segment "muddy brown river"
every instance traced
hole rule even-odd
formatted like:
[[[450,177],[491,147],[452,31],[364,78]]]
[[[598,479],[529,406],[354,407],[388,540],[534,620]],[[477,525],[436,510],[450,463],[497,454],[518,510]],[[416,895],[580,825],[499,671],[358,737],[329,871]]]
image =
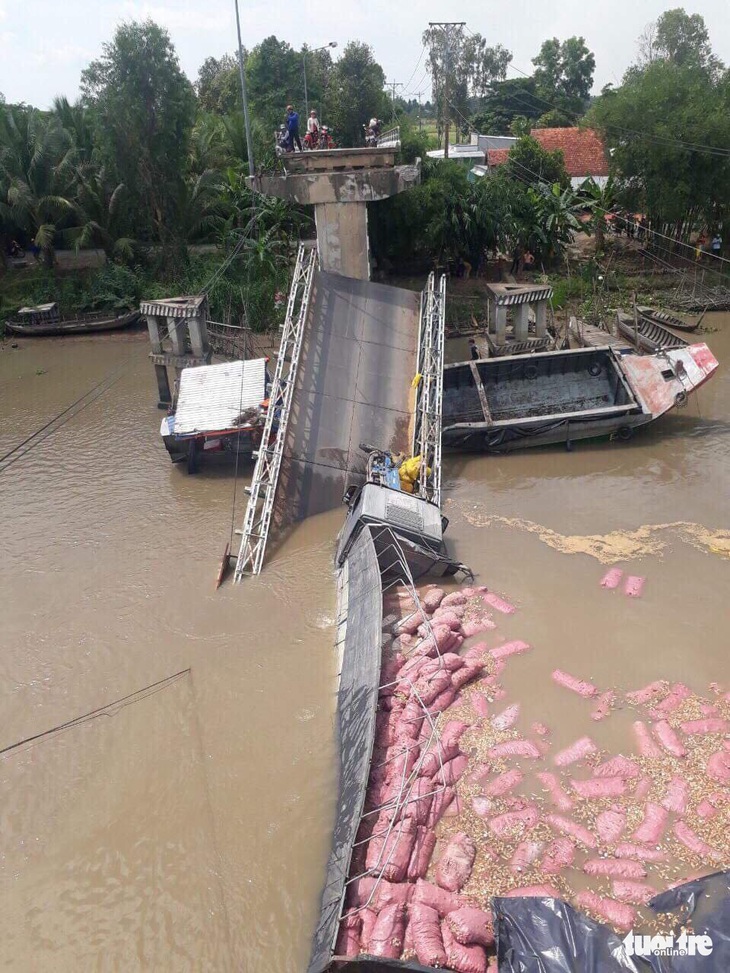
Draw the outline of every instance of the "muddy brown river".
[[[336,794],[332,558],[341,511],[309,520],[278,546],[260,578],[213,590],[219,560],[231,528],[233,469],[210,461],[195,478],[170,464],[158,433],[160,419],[145,335],[7,342],[0,349],[0,453],[4,453],[121,365],[106,392],[1,474],[0,747],[9,747],[180,672],[179,677],[60,732],[47,734],[3,754],[0,817],[0,966],[6,970],[66,971],[304,970],[317,909]],[[578,444],[572,453],[559,448],[498,457],[448,457],[444,472],[445,509],[456,554],[474,567],[480,582],[508,595],[521,610],[500,624],[500,636],[526,638],[536,650],[506,672],[504,683],[523,703],[522,721],[545,720],[561,747],[586,729],[549,676],[557,665],[600,684],[629,690],[657,678],[680,679],[706,695],[709,681],[728,682],[727,640],[730,567],[730,314],[707,317],[708,341],[722,368],[683,411],[659,421],[628,444]],[[609,563],[647,577],[644,596],[636,601],[604,591],[598,582]],[[620,712],[595,729],[596,740],[614,749],[631,747],[630,717]],[[235,522],[240,525],[245,507],[239,485]]]

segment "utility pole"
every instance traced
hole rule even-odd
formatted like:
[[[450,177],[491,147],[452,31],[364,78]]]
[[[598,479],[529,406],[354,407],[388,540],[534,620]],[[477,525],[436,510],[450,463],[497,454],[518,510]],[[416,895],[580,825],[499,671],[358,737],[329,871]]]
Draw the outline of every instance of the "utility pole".
[[[422,129],[422,109],[421,98],[424,91],[412,92],[417,96],[419,109],[418,113],[419,131],[423,130]]]
[[[445,134],[444,158],[449,158],[450,108],[449,98],[450,94],[450,80],[453,61],[454,44],[456,39],[461,33],[461,28],[465,27],[465,22],[429,22],[429,28],[438,28],[443,32],[445,41],[444,76],[443,107]]]
[[[392,108],[392,112],[394,120],[395,118],[395,91],[396,87],[403,87],[403,83],[393,82],[386,82],[386,87],[391,88]]]
[[[249,171],[249,175],[253,178],[255,175],[255,171],[252,140],[248,107],[243,54],[241,35],[238,0],[235,0],[235,6],[238,42],[238,56],[243,107]]]

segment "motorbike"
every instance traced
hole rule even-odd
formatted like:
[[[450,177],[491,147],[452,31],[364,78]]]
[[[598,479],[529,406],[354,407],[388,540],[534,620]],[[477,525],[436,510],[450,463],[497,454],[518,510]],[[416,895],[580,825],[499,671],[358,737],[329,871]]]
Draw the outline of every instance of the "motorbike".
[[[303,140],[303,146],[305,150],[322,150],[335,148],[336,144],[331,135],[331,130],[326,126],[322,126],[318,132],[307,133]]]
[[[277,156],[292,153],[294,149],[293,141],[286,125],[281,124],[276,133],[276,152]]]
[[[362,125],[365,133],[365,146],[369,148],[376,148],[378,144],[379,131],[372,128],[366,125]]]
[[[12,258],[20,259],[25,258],[26,252],[17,242],[13,241],[8,248],[8,255]]]

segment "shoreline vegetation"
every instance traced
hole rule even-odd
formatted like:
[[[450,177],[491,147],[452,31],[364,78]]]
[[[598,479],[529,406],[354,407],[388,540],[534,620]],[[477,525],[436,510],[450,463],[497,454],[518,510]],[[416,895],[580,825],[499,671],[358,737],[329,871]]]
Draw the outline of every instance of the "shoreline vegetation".
[[[478,33],[458,31],[448,42],[431,29],[423,34],[432,99],[422,104],[408,92],[397,98],[385,91],[385,74],[367,43],[349,42],[334,60],[329,49],[306,52],[309,101],[341,146],[362,144],[362,124],[374,115],[401,128],[401,162],[423,160],[421,185],[368,209],[376,279],[423,278],[432,269],[456,272],[465,264],[495,280],[494,254],[529,250],[555,289],[554,307],[595,316],[602,305],[625,304],[635,289],[642,301],[671,298],[671,287],[701,270],[702,286],[728,286],[721,231],[730,205],[730,73],[714,54],[703,18],[678,8],[663,13],[639,40],[639,53],[620,83],[591,96],[595,61],[583,38],[547,39],[533,59],[532,76],[507,78],[513,55],[499,44],[490,48]],[[79,101],[57,98],[51,111],[0,101],[0,323],[23,305],[57,300],[64,312],[133,309],[141,299],[207,291],[213,318],[263,331],[278,327],[282,312],[275,295],[286,291],[298,240],[314,235],[313,218],[307,209],[250,193],[245,181],[248,169],[236,58],[207,58],[194,84],[183,74],[169,33],[151,20],[122,24],[82,74]],[[302,51],[270,36],[245,54],[257,168],[275,168],[274,135],[288,102],[298,106],[303,127]],[[606,147],[611,175],[602,187],[592,180],[573,188],[562,151],[546,152],[529,131],[578,125],[595,129]],[[427,158],[427,151],[449,142],[468,142],[474,133],[518,136],[505,163],[485,177],[471,180],[468,163]],[[469,304],[476,283],[457,278],[451,287],[450,314],[460,320]],[[640,220],[647,229],[645,249],[614,239],[610,227],[634,228]],[[104,254],[103,266],[85,266],[88,255]],[[12,258],[13,245],[27,252],[24,261]]]

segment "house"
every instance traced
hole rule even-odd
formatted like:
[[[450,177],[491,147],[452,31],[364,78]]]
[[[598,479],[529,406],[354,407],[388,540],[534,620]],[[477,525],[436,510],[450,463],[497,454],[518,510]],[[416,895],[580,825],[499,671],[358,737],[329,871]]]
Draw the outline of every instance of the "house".
[[[449,158],[457,161],[464,162],[470,165],[486,165],[486,156],[490,150],[509,149],[518,139],[508,136],[480,135],[472,132],[470,143],[464,144],[449,145]],[[444,150],[440,149],[427,152],[429,158],[440,160],[444,158]]]
[[[555,128],[533,129],[530,134],[546,151],[559,150],[563,152],[566,168],[573,188],[577,188],[588,178],[592,178],[596,184],[602,188],[607,182],[609,173],[608,158],[604,144],[596,132],[591,129],[571,128]],[[509,147],[489,149],[487,153],[487,169],[492,170],[507,161]]]

